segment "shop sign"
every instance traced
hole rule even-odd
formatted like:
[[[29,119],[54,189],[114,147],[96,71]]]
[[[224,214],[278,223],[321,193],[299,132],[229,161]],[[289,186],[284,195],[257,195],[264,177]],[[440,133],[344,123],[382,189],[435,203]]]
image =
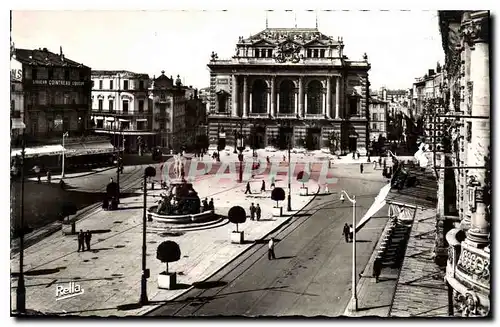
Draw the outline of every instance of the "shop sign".
[[[44,79],[42,80],[32,80],[32,84],[35,85],[55,86],[84,86],[85,82],[83,81],[77,81],[57,80],[50,80]]]

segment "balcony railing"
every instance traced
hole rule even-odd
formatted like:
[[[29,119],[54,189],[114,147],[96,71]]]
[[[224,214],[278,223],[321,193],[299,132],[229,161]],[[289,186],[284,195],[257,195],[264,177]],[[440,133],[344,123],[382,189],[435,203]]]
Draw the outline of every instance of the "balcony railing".
[[[278,113],[277,116],[278,118],[282,118],[295,119],[297,118],[297,114],[295,113]]]
[[[259,118],[263,119],[268,118],[270,117],[268,113],[267,112],[265,113],[249,113],[249,117],[254,118]]]

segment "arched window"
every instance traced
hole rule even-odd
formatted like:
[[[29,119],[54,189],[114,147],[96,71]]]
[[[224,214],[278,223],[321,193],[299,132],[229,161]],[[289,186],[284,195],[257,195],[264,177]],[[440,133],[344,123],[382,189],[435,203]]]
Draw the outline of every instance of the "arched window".
[[[279,113],[293,113],[295,106],[295,86],[292,80],[285,80],[280,84],[279,95]]]
[[[228,97],[226,92],[222,91],[215,93],[217,94],[217,98],[218,112],[221,113],[225,113],[227,109],[227,101]]]
[[[267,85],[265,81],[261,79],[258,79],[254,81],[252,89],[252,113],[266,113],[267,111]]]
[[[322,112],[322,85],[320,81],[314,80],[309,83],[307,90],[307,113],[310,114],[321,114]]]

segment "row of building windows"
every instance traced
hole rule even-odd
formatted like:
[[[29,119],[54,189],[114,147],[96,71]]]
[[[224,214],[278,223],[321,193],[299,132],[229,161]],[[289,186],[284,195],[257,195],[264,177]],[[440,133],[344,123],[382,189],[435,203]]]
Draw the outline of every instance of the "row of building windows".
[[[135,130],[147,130],[148,126],[146,121],[137,121]],[[130,122],[120,122],[119,130],[130,130],[131,126]],[[96,121],[96,128],[99,129],[103,129],[105,128],[104,124],[104,120],[100,119]],[[112,124],[107,124],[106,128],[108,128],[112,129]]]
[[[123,80],[123,90],[129,90],[129,80]],[[139,83],[139,90],[143,90],[145,89],[143,80],[140,80]],[[104,82],[103,80],[99,80],[99,90],[103,90],[104,88]],[[113,90],[114,88],[114,80],[110,80],[109,83],[109,90]]]
[[[306,53],[306,57],[309,58],[325,58],[326,53],[326,49],[307,49]],[[273,50],[271,49],[255,49],[255,57],[258,58],[272,58],[273,56]]]
[[[77,69],[61,68],[57,67],[53,68],[40,67],[36,67],[30,68],[28,67],[24,69],[25,78],[34,80],[41,79],[66,80],[78,81],[79,80],[88,80],[88,75],[81,69]]]
[[[273,56],[273,50],[271,49],[255,49],[255,57],[258,58],[272,58]]]
[[[307,53],[307,58],[324,58],[325,56],[325,49],[307,49],[306,55]]]
[[[123,100],[122,103],[122,111],[126,113],[127,111],[128,113],[129,105],[129,101],[127,100]],[[144,100],[138,100],[138,112],[140,113],[144,112]],[[98,111],[102,111],[103,109],[104,100],[99,98],[98,103]],[[109,100],[108,103],[108,107],[109,111],[113,111],[114,109],[114,100]]]
[[[79,92],[72,92],[52,91],[43,90],[33,93],[27,97],[27,101],[29,105],[51,105],[76,104],[80,104],[84,105],[88,104],[88,97],[83,94]]]

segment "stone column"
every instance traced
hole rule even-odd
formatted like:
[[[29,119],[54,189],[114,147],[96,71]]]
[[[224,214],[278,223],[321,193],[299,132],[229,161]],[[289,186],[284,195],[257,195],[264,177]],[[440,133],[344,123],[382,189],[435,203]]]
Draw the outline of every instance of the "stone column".
[[[488,34],[489,32],[488,13],[479,17],[472,17],[472,21],[464,28],[464,38],[471,47],[471,55],[470,78],[473,83],[472,90],[472,116],[490,117],[489,55]],[[471,222],[471,226],[467,233],[467,242],[479,247],[483,247],[487,245],[489,240],[490,225],[486,215],[486,206],[483,200],[484,195],[485,177],[485,169],[469,169],[468,176],[468,180],[475,179],[476,189],[476,206],[472,213]],[[485,166],[484,156],[489,154],[490,138],[490,119],[474,119],[472,122],[471,145],[471,150],[468,154],[467,162],[468,166]]]
[[[276,80],[275,76],[272,76],[271,79],[271,114],[274,118],[276,115],[276,91],[275,84]]]
[[[238,114],[238,84],[237,75],[233,75],[232,97],[232,116],[235,116],[235,118]]]
[[[326,87],[327,87],[326,94],[326,115],[329,119],[331,115],[331,76],[327,76],[327,80]]]
[[[297,116],[299,112],[298,97],[298,93],[299,92],[295,91],[294,96],[294,112],[295,116]]]
[[[323,118],[326,114],[326,96],[325,92],[322,92],[322,112]]]
[[[248,113],[248,89],[247,76],[243,76],[243,105],[243,117],[247,117]]]
[[[336,77],[336,92],[335,113],[335,119],[339,119],[340,118],[339,114],[340,96],[340,76]]]
[[[303,76],[300,76],[299,79],[299,93],[298,104],[299,102],[298,114],[300,117],[304,117],[305,116],[304,107],[304,93],[303,80]]]
[[[267,111],[268,115],[271,115],[272,113],[271,96],[271,93],[272,92],[268,91],[267,102]]]

